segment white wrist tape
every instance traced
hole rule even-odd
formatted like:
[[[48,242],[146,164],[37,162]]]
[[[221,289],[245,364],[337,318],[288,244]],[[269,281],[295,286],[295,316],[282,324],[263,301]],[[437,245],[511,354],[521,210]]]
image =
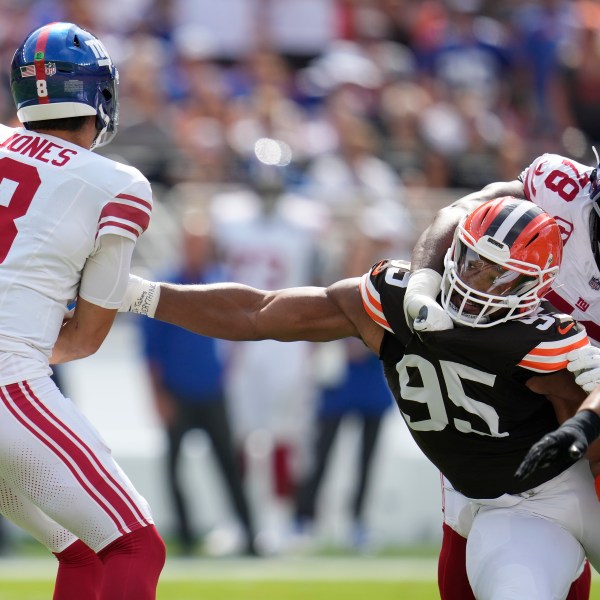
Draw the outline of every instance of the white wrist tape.
[[[156,282],[148,281],[134,275],[130,275],[126,295],[122,306],[124,311],[144,315],[153,319],[157,307],[160,295],[160,284]]]
[[[412,300],[424,296],[435,301],[440,292],[441,287],[442,277],[437,271],[429,268],[424,268],[418,270],[411,274],[406,290],[404,304],[406,310],[414,320],[419,314],[412,314]]]

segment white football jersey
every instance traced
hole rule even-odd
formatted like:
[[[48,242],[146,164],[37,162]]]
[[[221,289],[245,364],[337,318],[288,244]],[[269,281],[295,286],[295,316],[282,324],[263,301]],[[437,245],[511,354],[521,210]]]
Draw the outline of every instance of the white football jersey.
[[[216,220],[219,247],[226,266],[228,277],[233,281],[267,290],[272,290],[314,284],[317,239],[315,230],[298,225],[285,210],[291,206],[286,198],[279,200],[272,212],[264,215],[261,201],[256,195],[241,192],[228,195],[221,195],[215,199],[213,208]],[[283,344],[270,339],[257,342],[237,342],[231,345],[227,374],[227,387],[234,434],[240,441],[259,429],[270,431],[275,437],[294,445],[304,438],[310,411],[306,409],[312,396],[312,384],[310,356],[311,348],[309,342],[294,342]]]
[[[600,345],[600,273],[593,254],[590,236],[590,221],[593,204],[589,197],[589,175],[592,168],[555,154],[543,154],[522,172],[519,178],[524,184],[525,197],[540,206],[556,220],[561,230],[564,249],[561,269],[547,298],[559,310],[571,315],[585,326],[589,336],[596,345]]]
[[[107,234],[124,236],[135,241],[148,226],[152,208],[150,184],[137,169],[118,163],[55,137],[21,129],[0,126],[0,385],[49,374],[48,360],[69,304],[76,298],[83,268],[88,258],[97,250],[100,237]]]

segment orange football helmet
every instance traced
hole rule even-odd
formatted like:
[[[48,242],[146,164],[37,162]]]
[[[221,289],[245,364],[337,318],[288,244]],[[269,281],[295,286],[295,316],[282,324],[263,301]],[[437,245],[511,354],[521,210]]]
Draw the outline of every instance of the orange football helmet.
[[[445,256],[441,298],[442,306],[456,323],[476,327],[487,327],[530,314],[538,308],[542,298],[549,289],[558,272],[562,258],[562,241],[558,225],[547,213],[531,202],[508,196],[486,202],[469,214],[456,229],[453,244]]]

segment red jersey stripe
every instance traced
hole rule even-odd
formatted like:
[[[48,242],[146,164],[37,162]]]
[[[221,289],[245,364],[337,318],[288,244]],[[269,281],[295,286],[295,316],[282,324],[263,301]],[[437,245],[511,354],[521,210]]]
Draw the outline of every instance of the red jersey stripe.
[[[136,202],[147,208],[150,211],[152,211],[152,204],[144,199],[132,195],[126,194],[120,194],[115,197],[117,198],[133,202]]]
[[[545,297],[555,308],[566,314],[572,314],[575,310],[573,306],[564,299],[556,292],[554,290],[550,290]],[[596,341],[600,342],[600,326],[592,321],[579,321],[581,325],[583,325],[590,336]]]
[[[103,220],[111,217],[129,221],[141,228],[142,232],[146,230],[150,221],[150,214],[139,207],[128,204],[117,202],[109,202],[104,206],[100,215],[99,224],[101,226]]]
[[[552,289],[544,297],[557,309],[566,314],[572,314],[575,308],[572,306]]]
[[[136,228],[126,224],[116,221],[106,221],[100,225],[98,229],[98,233],[103,229],[109,227],[115,227],[132,233],[136,238],[140,236],[141,232]]]
[[[592,321],[579,321],[580,324],[584,326],[589,336],[596,341],[600,342],[600,326]]]
[[[532,201],[532,196],[535,195],[535,190],[532,195],[531,181],[533,177],[534,173],[534,169],[530,167],[525,178],[524,187],[525,198]]]

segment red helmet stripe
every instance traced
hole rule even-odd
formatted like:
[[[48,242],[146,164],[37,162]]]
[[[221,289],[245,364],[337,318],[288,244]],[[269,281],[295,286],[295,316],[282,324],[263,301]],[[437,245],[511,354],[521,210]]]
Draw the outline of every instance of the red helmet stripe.
[[[41,80],[46,81],[45,52],[50,32],[55,23],[50,23],[42,28],[36,42],[36,45],[34,59],[36,82]],[[38,86],[38,100],[40,104],[47,104],[51,101],[46,87],[46,91],[45,95],[40,95]]]

